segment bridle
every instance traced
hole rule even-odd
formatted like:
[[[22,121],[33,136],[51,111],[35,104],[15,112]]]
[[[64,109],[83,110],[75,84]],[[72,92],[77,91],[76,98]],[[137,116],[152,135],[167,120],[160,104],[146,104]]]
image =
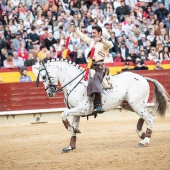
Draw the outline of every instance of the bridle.
[[[40,69],[37,77],[36,84],[37,88],[39,85],[39,80],[40,72],[43,70],[45,70],[47,76],[48,82],[49,80],[49,84],[45,89],[46,92],[49,88],[50,89],[52,93],[57,93],[62,91],[63,89],[64,88],[75,80],[85,72],[87,70],[85,70],[82,72],[77,76],[66,84],[60,88],[61,89],[55,90],[57,89],[57,85],[54,85],[52,82],[46,67],[44,62],[42,60],[42,64],[44,68]],[[71,91],[72,92],[74,88],[78,85],[83,78],[83,76],[80,81],[75,85]]]
[[[44,70],[45,70],[47,78],[49,82],[49,84],[45,89],[46,92],[50,87],[51,93],[55,93],[57,88],[57,85],[52,84],[52,82],[46,67],[44,61],[42,61],[43,68],[39,70],[39,71],[36,82],[36,85],[38,88],[39,84],[39,80],[40,72]]]

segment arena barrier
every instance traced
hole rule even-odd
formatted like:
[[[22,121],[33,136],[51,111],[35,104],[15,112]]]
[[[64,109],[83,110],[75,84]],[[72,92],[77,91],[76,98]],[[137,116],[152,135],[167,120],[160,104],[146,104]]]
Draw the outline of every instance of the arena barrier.
[[[21,75],[18,69],[0,68],[0,77],[2,80],[2,82],[7,83],[19,82],[20,77]],[[125,63],[123,62],[117,62],[113,63],[105,63],[105,66],[109,67],[110,71],[110,74],[113,75],[117,74],[117,73],[121,72],[121,71],[124,67]],[[145,64],[149,69],[149,70],[153,70],[155,66],[155,62],[153,61],[146,61]],[[166,60],[165,60],[161,62],[163,69],[170,69],[170,61]],[[32,71],[32,67],[27,67],[29,77],[30,75],[33,81],[34,81],[37,79]],[[130,64],[130,69],[132,69],[134,68],[134,64],[133,62],[129,62]],[[79,65],[83,68],[87,68],[87,64],[81,64]]]
[[[11,122],[15,121],[10,119],[16,119],[16,116],[20,115],[30,115],[31,117],[30,121],[33,122],[45,122],[46,118],[42,121],[42,114],[49,113],[45,116],[47,116],[49,120],[48,116],[54,113],[61,113],[66,107],[64,103],[63,92],[57,94],[55,97],[51,98],[48,97],[44,89],[42,82],[40,83],[40,87],[36,87],[35,82],[32,82],[28,83],[1,83],[0,86],[0,118],[4,121],[13,121]],[[142,71],[134,71],[137,73],[143,76],[153,78],[159,81],[166,88],[169,95],[170,95],[170,70],[146,70]],[[153,94],[153,84],[150,84],[151,91],[148,103],[148,106],[153,106],[152,102]],[[28,121],[28,116],[23,119],[27,119]],[[120,109],[119,106],[118,109]],[[21,121],[24,122],[23,120]]]

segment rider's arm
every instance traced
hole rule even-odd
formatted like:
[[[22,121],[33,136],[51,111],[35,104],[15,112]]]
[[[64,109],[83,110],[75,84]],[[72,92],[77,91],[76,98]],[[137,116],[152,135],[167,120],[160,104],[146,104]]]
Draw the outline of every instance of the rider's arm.
[[[106,47],[104,48],[108,48],[109,49],[113,47],[113,46],[112,42],[107,40],[103,38],[102,38],[100,42]]]
[[[86,44],[90,45],[92,39],[87,36],[88,35],[83,34],[80,30],[76,29],[75,28],[75,32],[81,40],[83,40]]]

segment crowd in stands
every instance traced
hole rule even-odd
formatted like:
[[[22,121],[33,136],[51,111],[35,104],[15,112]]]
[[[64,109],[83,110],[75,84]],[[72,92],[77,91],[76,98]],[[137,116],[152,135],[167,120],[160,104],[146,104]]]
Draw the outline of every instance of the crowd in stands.
[[[105,59],[104,63],[121,62],[131,62],[142,65],[148,60],[155,61],[155,63],[159,63],[163,60],[170,60],[170,0],[1,0],[0,9],[0,67],[11,68],[26,66],[31,66],[43,60],[46,62],[52,58],[58,58],[63,56],[64,49],[66,48],[65,43],[67,37],[70,36],[70,42],[68,48],[67,58],[79,64],[83,64],[88,62],[87,55],[88,47],[76,34],[69,31],[69,29],[73,24],[85,34],[91,37],[92,30],[92,26],[97,25],[102,26],[103,36],[114,44]]]

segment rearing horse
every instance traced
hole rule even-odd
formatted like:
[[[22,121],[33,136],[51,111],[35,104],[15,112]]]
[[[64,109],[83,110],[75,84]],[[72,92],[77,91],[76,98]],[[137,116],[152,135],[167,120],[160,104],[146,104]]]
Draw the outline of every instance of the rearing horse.
[[[58,92],[62,90],[64,91],[64,100],[66,104],[69,109],[62,112],[62,120],[67,130],[72,131],[72,136],[70,141],[70,145],[61,151],[65,153],[76,148],[76,133],[80,133],[78,128],[79,124],[80,116],[87,116],[92,114],[93,106],[93,102],[87,95],[86,88],[88,82],[83,80],[84,74],[84,70],[76,64],[66,60],[60,59],[54,59],[44,64],[39,68],[39,73],[37,79],[37,87],[39,82],[39,75],[42,79],[48,96],[52,97]],[[137,123],[136,131],[138,135],[142,140],[138,143],[137,147],[143,147],[151,142],[150,141],[154,120],[147,107],[147,103],[149,96],[150,90],[148,81],[153,82],[155,89],[155,108],[158,115],[164,117],[167,109],[168,105],[169,98],[163,86],[157,81],[153,79],[141,76],[137,74],[130,72],[125,72],[114,76],[110,76],[110,81],[112,85],[113,89],[104,90],[104,93],[102,95],[102,103],[103,107],[106,111],[114,109],[118,106],[122,106],[123,101],[127,101],[132,110],[137,113],[140,117]],[[146,134],[142,129],[144,121],[147,123]],[[69,116],[73,116],[73,121],[71,126],[67,118]],[[58,81],[63,88],[57,90]]]

